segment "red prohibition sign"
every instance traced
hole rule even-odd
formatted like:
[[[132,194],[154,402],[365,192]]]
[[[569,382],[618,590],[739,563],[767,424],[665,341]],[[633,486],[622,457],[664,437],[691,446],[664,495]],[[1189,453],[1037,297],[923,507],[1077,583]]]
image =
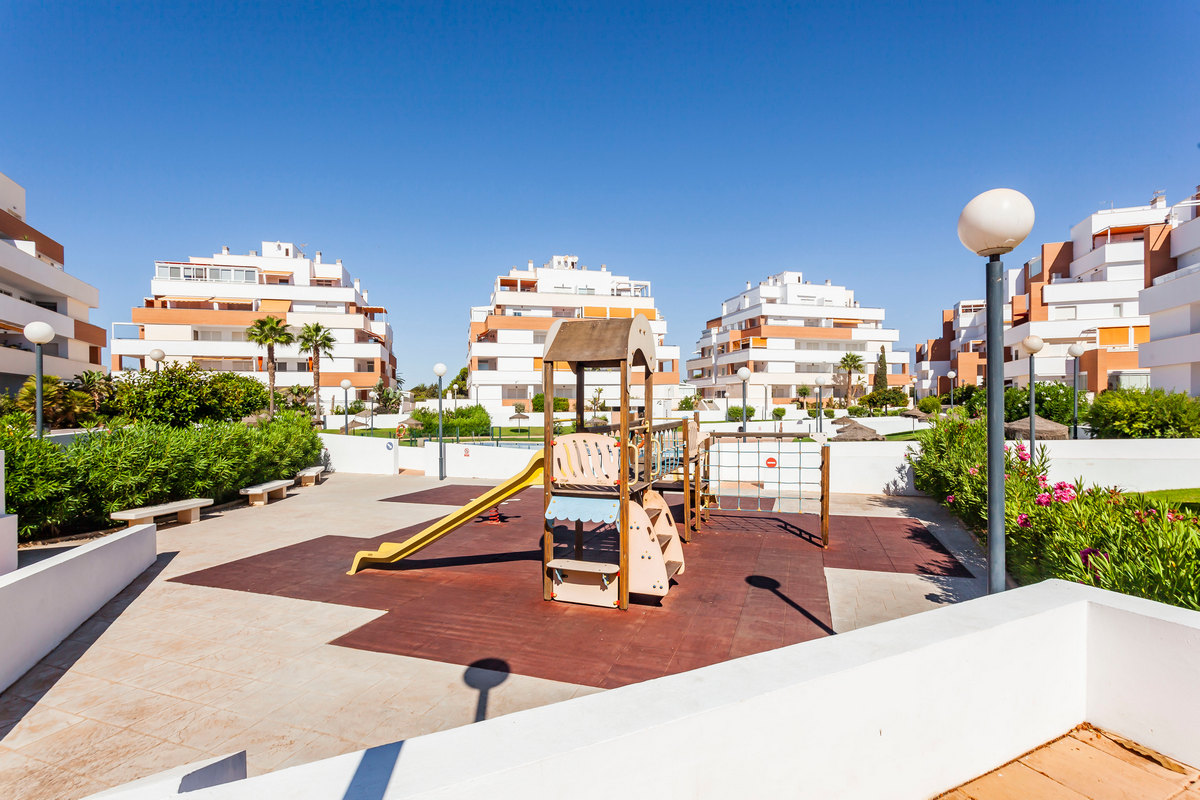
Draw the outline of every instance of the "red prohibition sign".
[[[775,458],[768,458],[765,463],[767,468],[773,468],[777,466],[777,462]]]

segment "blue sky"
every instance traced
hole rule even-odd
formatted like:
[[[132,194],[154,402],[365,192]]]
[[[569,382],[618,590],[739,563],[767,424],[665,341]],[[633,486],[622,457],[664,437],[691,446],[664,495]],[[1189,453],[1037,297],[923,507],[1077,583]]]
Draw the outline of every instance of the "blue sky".
[[[465,363],[468,307],[486,303],[493,277],[511,266],[564,253],[652,282],[671,329],[670,342],[690,352],[703,322],[745,283],[786,268],[851,286],[864,305],[884,305],[905,346],[938,334],[941,307],[982,293],[982,264],[959,245],[954,230],[960,207],[980,190],[1006,185],[1028,193],[1038,212],[1032,237],[1006,261],[1015,267],[1036,253],[1035,242],[1065,239],[1069,226],[1099,207],[1144,204],[1158,188],[1174,203],[1200,184],[1199,3],[1189,0],[1158,3],[546,3],[46,3],[10,0],[0,5],[6,104],[0,135],[0,170],[27,187],[30,222],[66,245],[68,270],[101,288],[97,325],[123,320],[148,291],[154,260],[254,249],[263,239],[300,242],[344,263],[391,313],[400,369],[409,384],[428,380],[433,362]]]

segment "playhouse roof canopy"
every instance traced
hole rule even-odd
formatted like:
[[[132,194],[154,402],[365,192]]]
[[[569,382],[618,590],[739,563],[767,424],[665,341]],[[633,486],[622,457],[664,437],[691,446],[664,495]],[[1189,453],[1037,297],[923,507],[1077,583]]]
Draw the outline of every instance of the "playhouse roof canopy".
[[[572,372],[577,372],[579,367],[617,367],[623,359],[630,366],[643,366],[652,372],[656,367],[655,337],[645,316],[640,314],[631,318],[607,319],[560,320],[554,323],[547,335],[544,361],[567,362]]]

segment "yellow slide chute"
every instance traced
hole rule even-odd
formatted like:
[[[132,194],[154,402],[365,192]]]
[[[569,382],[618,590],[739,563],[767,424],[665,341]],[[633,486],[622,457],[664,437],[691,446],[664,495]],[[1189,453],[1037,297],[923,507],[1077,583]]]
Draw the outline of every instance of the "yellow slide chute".
[[[521,472],[468,503],[401,543],[384,543],[376,551],[361,551],[356,554],[348,574],[352,575],[364,567],[375,564],[394,563],[414,554],[458,528],[494,506],[498,505],[524,489],[542,483],[543,463],[543,454],[539,451]]]

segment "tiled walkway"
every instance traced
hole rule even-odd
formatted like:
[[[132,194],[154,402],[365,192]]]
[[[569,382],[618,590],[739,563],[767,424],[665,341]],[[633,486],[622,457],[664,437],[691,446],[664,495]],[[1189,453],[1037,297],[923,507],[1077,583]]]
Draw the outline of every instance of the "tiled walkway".
[[[1181,764],[1136,744],[1101,731],[1084,727],[943,795],[938,800],[1007,800],[1021,798],[1044,798],[1048,800],[1200,800],[1200,771],[1193,767]]]
[[[767,517],[725,518],[687,546],[688,569],[661,607],[640,606],[627,614],[540,601],[536,508],[522,509],[523,500],[503,506],[509,524],[456,533],[414,560],[421,569],[344,575],[352,553],[450,512],[448,492],[473,498],[483,484],[441,487],[433,478],[334,475],[322,486],[297,490],[264,508],[237,508],[206,515],[199,523],[160,530],[158,563],[0,698],[0,798],[74,798],[210,755],[246,749],[252,774],[463,724],[658,674],[853,627],[872,613],[895,617],[975,592],[961,565],[980,573],[967,539],[926,500],[836,497],[835,546],[825,554],[787,528],[772,530]],[[458,582],[461,593],[450,614],[438,598]],[[239,583],[237,590],[200,585],[205,576]],[[938,541],[901,517],[916,513]]]

